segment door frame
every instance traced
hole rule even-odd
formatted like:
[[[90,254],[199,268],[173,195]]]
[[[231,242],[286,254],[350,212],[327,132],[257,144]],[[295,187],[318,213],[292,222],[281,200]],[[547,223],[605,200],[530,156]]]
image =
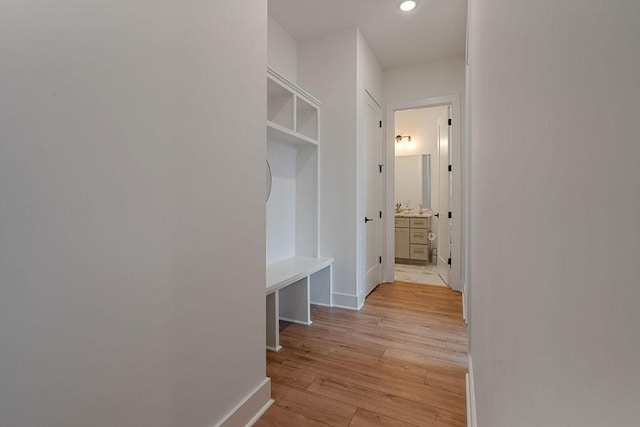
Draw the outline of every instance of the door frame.
[[[436,227],[432,227],[437,236],[436,242],[437,252],[436,269],[437,273],[448,286],[451,286],[452,277],[451,267],[447,265],[447,258],[451,258],[451,222],[446,212],[452,212],[452,204],[450,172],[447,168],[452,162],[451,140],[453,133],[452,126],[447,123],[452,119],[451,110],[451,106],[447,105],[444,112],[439,116],[436,123],[437,133],[436,143],[437,145],[437,158],[438,170],[437,174],[438,178],[438,191],[439,199],[437,204],[439,216]],[[446,133],[446,154],[443,154],[443,133]],[[447,161],[443,162],[445,156]],[[447,190],[443,191],[443,184],[445,189]],[[433,217],[431,223],[433,226]]]
[[[451,256],[452,260],[450,285],[452,289],[459,291],[463,289],[462,277],[465,260],[462,252],[464,218],[463,205],[464,196],[463,192],[462,133],[461,103],[459,94],[427,98],[387,105],[386,110],[385,140],[384,144],[385,180],[384,226],[385,230],[384,235],[383,282],[394,282],[395,249],[393,244],[394,240],[395,164],[395,113],[399,111],[450,105],[452,122],[452,137],[450,143],[452,162],[453,184],[451,242],[452,240]]]

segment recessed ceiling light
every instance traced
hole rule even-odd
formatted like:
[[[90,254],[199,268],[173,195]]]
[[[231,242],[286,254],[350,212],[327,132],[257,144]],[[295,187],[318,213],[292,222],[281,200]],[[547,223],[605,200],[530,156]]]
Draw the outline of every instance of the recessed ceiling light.
[[[411,11],[412,10],[416,7],[416,2],[411,0],[406,0],[408,1],[403,1],[399,6],[402,11],[407,12]]]

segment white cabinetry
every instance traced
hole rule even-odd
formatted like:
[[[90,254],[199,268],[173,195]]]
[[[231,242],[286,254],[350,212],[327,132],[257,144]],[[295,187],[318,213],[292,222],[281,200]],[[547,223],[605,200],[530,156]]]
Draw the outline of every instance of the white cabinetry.
[[[319,114],[320,102],[300,88],[269,68],[267,76],[267,160],[270,165],[272,177],[271,195],[267,203],[267,265],[294,256],[318,257],[318,207],[319,199],[318,186]]]
[[[267,349],[278,351],[279,347],[278,319],[307,324],[311,323],[309,304],[331,305],[332,266],[333,258],[319,258],[318,221],[319,194],[318,189],[319,112],[320,102],[300,88],[269,68],[267,72],[267,155],[272,177],[271,194],[267,202],[266,292],[267,296]]]
[[[282,142],[294,144],[308,144],[317,145],[319,137],[319,114],[320,102],[305,91],[287,80],[272,69],[268,67],[267,84],[267,124],[268,140],[276,140]]]

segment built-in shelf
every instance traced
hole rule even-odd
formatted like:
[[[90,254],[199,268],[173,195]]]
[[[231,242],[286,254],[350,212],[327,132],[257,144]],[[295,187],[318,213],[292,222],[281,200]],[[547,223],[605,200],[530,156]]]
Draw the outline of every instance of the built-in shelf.
[[[267,121],[267,141],[274,141],[290,145],[309,144],[318,145],[318,140],[293,131],[274,122]]]
[[[334,261],[331,258],[307,257],[296,256],[268,265],[266,271],[266,294],[269,294],[279,289],[287,286],[303,278],[327,267]],[[325,298],[319,298],[313,303],[320,303],[325,305],[329,305],[329,300],[326,296]]]
[[[294,104],[294,95],[293,91],[287,89],[284,85],[280,84],[275,80],[271,78],[267,78],[267,121],[293,131],[294,127],[294,116],[293,112]]]
[[[306,101],[301,97],[298,96],[296,100],[296,129],[298,133],[315,140],[318,140],[318,108]]]
[[[333,259],[329,258],[295,256],[267,265],[266,270],[266,349],[278,352],[281,348],[279,341],[279,321],[284,320],[294,323],[308,325],[312,324],[311,313],[311,304],[332,306],[332,269]]]
[[[319,257],[319,232],[318,225],[319,187],[320,113],[320,101],[270,68],[267,73],[267,159],[270,165],[272,181],[270,198],[267,202],[266,299],[266,340],[267,348],[274,351],[279,350],[279,319],[307,325],[311,324],[310,304],[332,305],[332,259]]]
[[[319,137],[319,114],[320,102],[301,88],[289,81],[272,69],[268,67],[267,80],[267,119],[268,137],[278,138],[278,142],[286,142],[290,144],[317,144]]]

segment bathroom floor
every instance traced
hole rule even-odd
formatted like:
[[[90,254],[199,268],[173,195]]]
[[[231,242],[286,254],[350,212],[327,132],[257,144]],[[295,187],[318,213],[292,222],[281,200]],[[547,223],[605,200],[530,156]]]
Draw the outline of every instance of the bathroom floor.
[[[437,266],[434,264],[429,264],[425,266],[415,265],[401,264],[395,263],[395,280],[400,281],[448,287],[437,273]]]

